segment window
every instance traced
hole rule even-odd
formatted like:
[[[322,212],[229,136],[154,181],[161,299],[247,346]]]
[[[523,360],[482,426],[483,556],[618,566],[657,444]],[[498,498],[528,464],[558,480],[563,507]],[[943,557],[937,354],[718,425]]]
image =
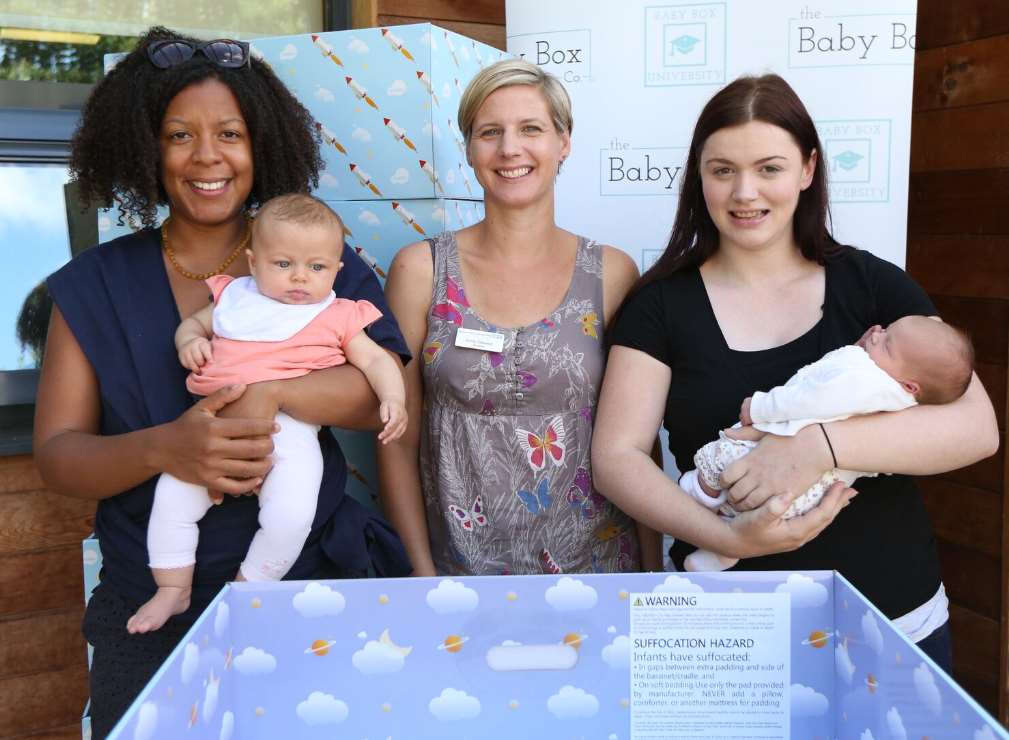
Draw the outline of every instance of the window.
[[[0,371],[35,369],[40,363],[48,317],[48,300],[40,285],[47,276],[62,266],[70,258],[64,188],[69,175],[65,164],[0,162],[0,244],[4,244],[4,270],[0,272]]]

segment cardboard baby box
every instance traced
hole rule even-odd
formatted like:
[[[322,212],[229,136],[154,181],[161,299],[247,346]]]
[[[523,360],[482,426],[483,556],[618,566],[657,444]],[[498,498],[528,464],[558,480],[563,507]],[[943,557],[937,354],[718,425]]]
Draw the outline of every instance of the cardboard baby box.
[[[229,585],[220,593],[118,724],[111,737],[150,740],[157,738],[549,738],[856,738],[1009,738],[1005,731],[837,573],[825,571],[688,574],[630,574],[397,579]]]

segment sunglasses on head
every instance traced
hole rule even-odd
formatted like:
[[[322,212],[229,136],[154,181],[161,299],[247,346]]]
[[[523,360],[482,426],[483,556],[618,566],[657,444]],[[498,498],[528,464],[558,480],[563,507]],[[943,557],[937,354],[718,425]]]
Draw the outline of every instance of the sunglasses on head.
[[[250,43],[228,39],[219,39],[196,43],[181,39],[166,39],[157,41],[147,47],[147,55],[152,64],[161,69],[168,69],[188,61],[198,51],[214,64],[224,68],[241,68],[250,62]]]

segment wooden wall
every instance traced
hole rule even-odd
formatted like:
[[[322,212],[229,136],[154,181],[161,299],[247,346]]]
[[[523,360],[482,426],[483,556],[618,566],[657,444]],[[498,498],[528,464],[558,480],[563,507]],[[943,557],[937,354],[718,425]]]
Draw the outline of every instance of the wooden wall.
[[[943,317],[971,332],[977,351],[977,370],[995,405],[1002,439],[998,455],[968,468],[920,481],[937,533],[944,580],[951,603],[955,679],[1005,724],[1009,719],[1009,696],[1006,685],[1009,632],[1007,593],[1009,586],[1009,529],[1005,495],[1009,478],[1005,441],[1007,410],[1007,361],[1009,357],[1009,3],[1004,0],[919,0],[912,128],[907,268],[934,299]]]
[[[0,457],[0,604],[0,738],[30,737],[49,740],[80,739],[80,717],[88,695],[86,647],[79,628],[83,610],[82,554],[80,542],[93,528],[94,503],[61,497],[45,491],[30,456]]]
[[[500,49],[504,50],[506,46],[505,25],[505,0],[352,0],[352,25],[356,28],[396,25],[424,22],[431,22]]]

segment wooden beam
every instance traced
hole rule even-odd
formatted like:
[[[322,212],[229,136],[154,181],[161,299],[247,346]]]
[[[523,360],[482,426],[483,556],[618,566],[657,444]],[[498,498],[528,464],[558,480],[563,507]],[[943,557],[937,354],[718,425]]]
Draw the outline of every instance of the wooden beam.
[[[0,619],[0,679],[31,672],[59,670],[76,665],[86,656],[86,644],[81,633],[81,622],[83,614],[83,600],[77,606],[15,618]]]
[[[1009,234],[1009,210],[1006,206],[1006,195],[1009,191],[1009,169],[986,169],[931,172],[920,172],[912,169],[910,178],[908,212],[908,235],[927,234]]]
[[[505,0],[378,0],[378,11],[379,15],[423,18],[442,25],[441,21],[460,21],[504,26],[505,22]]]
[[[919,0],[917,11],[917,41],[916,46],[919,51],[1009,33],[1009,4],[1003,0]]]
[[[933,294],[930,296],[944,319],[958,326],[969,328],[975,349],[976,358],[979,363],[1005,365],[1009,359],[1009,302],[1003,300],[971,298]]]
[[[10,457],[0,457],[0,494],[38,490],[45,487],[31,456],[23,455]]]
[[[96,502],[62,496],[43,490],[0,494],[0,555],[10,554],[62,545],[75,545],[79,551],[80,541],[93,530]]]
[[[928,293],[1009,300],[1009,236],[933,235],[916,235],[909,238],[907,246],[907,268]],[[1009,209],[1009,194],[1005,205]]]
[[[943,170],[990,169],[1009,168],[1009,101],[991,104],[920,112],[913,116],[911,150],[911,172],[919,172]]]
[[[997,560],[1001,557],[1002,545],[1002,525],[1001,521],[1002,497],[1000,493],[965,486],[935,477],[928,477],[916,480],[938,538],[959,546],[976,550]]]
[[[83,601],[82,551],[79,543],[42,551],[4,555],[4,567],[0,569],[0,615],[7,616],[20,615],[63,608]]]
[[[1000,620],[1002,598],[999,590],[1002,582],[1001,565],[999,558],[993,558],[972,548],[963,546],[937,538],[943,582],[951,602],[993,620]]]
[[[919,111],[939,108],[958,107],[1009,100],[1009,34],[918,52],[915,57],[914,90],[914,110]]]
[[[997,677],[995,673],[994,657],[998,651],[999,625],[997,621],[980,615],[951,603],[950,610],[950,620],[953,648],[953,674],[955,679],[994,716],[997,710]]]
[[[378,15],[377,8],[378,4],[377,0],[351,0],[351,28],[370,28],[378,25],[377,16]]]
[[[60,731],[75,721],[79,730],[79,720],[88,695],[86,656],[82,656],[76,665],[59,670],[0,679],[0,726],[5,737],[12,738],[51,730]],[[40,736],[33,734],[31,739]]]

